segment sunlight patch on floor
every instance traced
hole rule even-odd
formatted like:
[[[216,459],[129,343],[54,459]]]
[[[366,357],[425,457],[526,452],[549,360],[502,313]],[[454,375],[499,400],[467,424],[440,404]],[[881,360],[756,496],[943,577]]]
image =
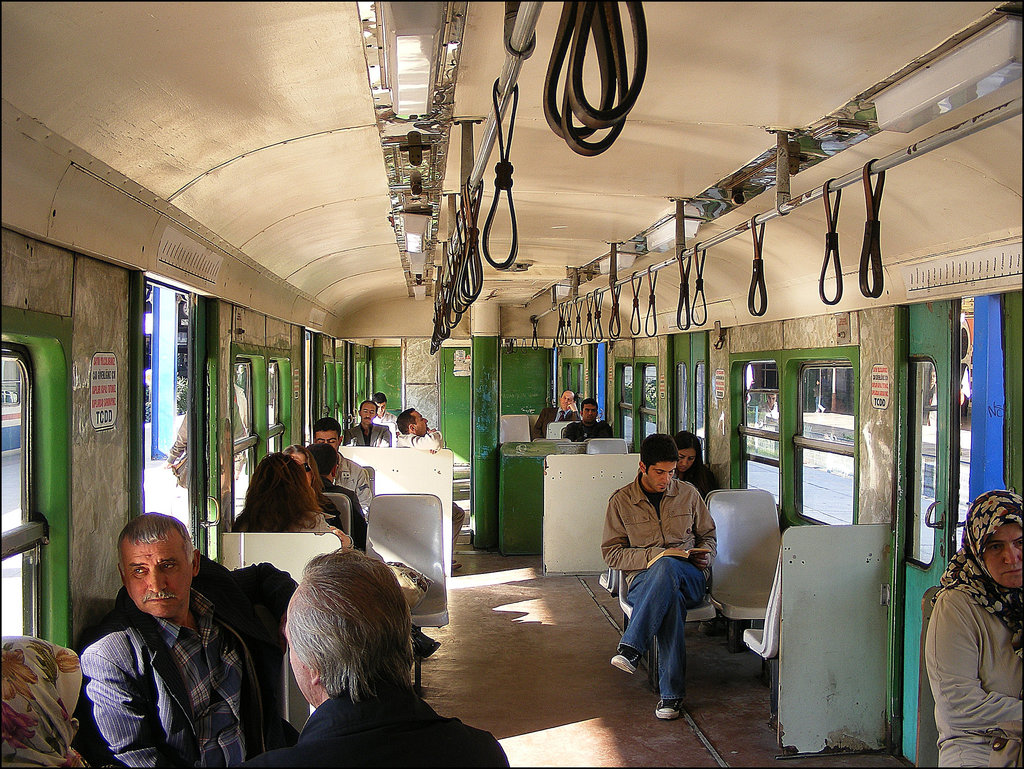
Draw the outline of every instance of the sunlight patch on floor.
[[[537,598],[495,607],[491,610],[496,612],[521,613],[521,616],[512,618],[513,623],[535,623],[553,625],[557,623],[544,598]]]
[[[511,766],[579,766],[584,758],[586,766],[625,766],[628,758],[621,753],[621,735],[617,739],[615,731],[607,726],[604,718],[593,718],[530,733],[504,738],[499,741],[505,751]]]
[[[471,588],[493,586],[536,579],[540,577],[539,569],[534,568],[521,568],[502,571],[451,577],[447,581],[448,591]]]

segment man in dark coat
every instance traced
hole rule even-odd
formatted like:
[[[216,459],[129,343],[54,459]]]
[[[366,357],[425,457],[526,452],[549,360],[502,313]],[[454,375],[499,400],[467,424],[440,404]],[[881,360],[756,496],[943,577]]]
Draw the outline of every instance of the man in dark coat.
[[[565,390],[559,400],[559,408],[551,407],[546,407],[542,409],[534,426],[531,434],[533,438],[545,438],[547,426],[552,422],[563,422],[578,421],[580,417],[575,401],[575,394],[570,390]]]
[[[290,660],[298,686],[309,703],[315,708],[294,747],[271,751],[246,762],[245,766],[459,766],[508,767],[507,757],[497,740],[488,732],[464,725],[459,719],[442,717],[414,693],[411,678],[410,612],[391,570],[384,564],[350,549],[316,556],[307,565],[302,580],[289,606],[286,630]]]

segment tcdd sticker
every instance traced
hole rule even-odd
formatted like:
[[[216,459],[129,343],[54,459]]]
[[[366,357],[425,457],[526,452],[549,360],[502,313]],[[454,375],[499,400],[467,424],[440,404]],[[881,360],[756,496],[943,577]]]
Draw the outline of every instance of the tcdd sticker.
[[[110,429],[115,426],[117,410],[117,366],[115,354],[108,353],[95,353],[92,359],[90,370],[90,409],[92,426],[96,431]]]
[[[882,410],[887,409],[890,399],[890,374],[888,365],[874,364],[871,370],[871,398],[872,406]]]

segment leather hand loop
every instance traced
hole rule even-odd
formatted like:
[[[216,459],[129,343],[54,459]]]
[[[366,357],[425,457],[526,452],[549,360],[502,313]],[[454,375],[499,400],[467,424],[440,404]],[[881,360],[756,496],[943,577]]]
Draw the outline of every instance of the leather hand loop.
[[[750,228],[753,236],[754,252],[752,264],[752,274],[748,294],[748,310],[751,315],[759,317],[765,314],[768,304],[768,300],[763,271],[762,249],[764,233],[764,223],[760,224],[757,230],[756,216],[750,220]]]
[[[691,316],[693,325],[702,326],[706,324],[707,320],[707,307],[703,276],[704,267],[706,262],[706,249],[700,249],[698,243],[694,248],[694,265],[696,269],[695,288],[693,299],[693,304]],[[702,316],[700,320],[697,319],[698,299],[702,310]]]
[[[680,331],[687,331],[691,325],[691,310],[689,290],[689,280],[691,265],[691,256],[683,249],[677,255],[677,261],[679,268],[680,277],[676,319],[676,324]]]
[[[836,179],[830,179],[822,186],[822,198],[824,204],[827,228],[825,239],[825,251],[818,284],[820,300],[827,305],[835,305],[841,300],[843,293],[843,280],[839,249],[839,239],[837,230],[839,209],[841,200],[841,189],[836,190],[833,205],[830,199],[828,185]],[[836,289],[835,296],[831,299],[827,298],[825,292],[825,282],[831,260],[836,283]]]
[[[587,317],[584,329],[584,339],[588,342],[593,342],[595,339],[595,333],[593,319],[593,294],[588,294],[585,298]]]
[[[602,307],[604,292],[599,289],[594,291],[595,301],[595,341],[601,342],[604,338],[604,333],[601,325],[602,311]]]
[[[495,193],[485,223],[483,231],[482,248],[484,256],[491,266],[499,270],[509,269],[515,262],[518,249],[518,231],[515,210],[511,191],[513,184],[512,176],[514,168],[509,159],[519,92],[518,85],[514,86],[507,143],[504,141],[499,106],[499,82],[496,78],[492,91],[492,100],[496,117],[497,139],[500,160],[495,167]],[[489,244],[491,227],[502,191],[505,191],[511,222],[511,241],[508,256],[504,261],[498,262],[491,258]]]
[[[642,329],[642,325],[639,304],[639,293],[642,287],[643,275],[638,272],[634,272],[630,279],[633,296],[633,307],[630,324],[630,330],[633,337],[638,336]]]
[[[611,314],[608,326],[608,336],[610,340],[615,340],[621,337],[621,323],[619,303],[619,299],[622,287],[621,283],[611,283],[610,290],[612,295]]]
[[[865,191],[865,201],[867,216],[859,269],[859,283],[861,292],[865,297],[878,298],[883,293],[884,285],[880,246],[880,222],[878,217],[885,176],[885,171],[877,172],[877,185],[873,190],[870,178],[870,167],[874,160],[865,164],[862,174]]]
[[[658,274],[648,266],[647,275],[647,279],[649,291],[648,304],[644,327],[645,334],[648,338],[656,336],[657,332],[657,324],[656,297],[655,290]],[[653,329],[652,326],[652,318],[653,320]]]

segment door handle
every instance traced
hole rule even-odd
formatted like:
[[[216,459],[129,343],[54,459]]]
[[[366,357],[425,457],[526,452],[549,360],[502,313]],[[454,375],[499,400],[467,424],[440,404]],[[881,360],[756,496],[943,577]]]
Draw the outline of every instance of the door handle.
[[[927,509],[925,517],[925,525],[931,528],[936,529],[943,528],[945,524],[945,518],[944,513],[938,521],[933,521],[932,518],[933,511],[942,503],[938,500],[931,503]]]

